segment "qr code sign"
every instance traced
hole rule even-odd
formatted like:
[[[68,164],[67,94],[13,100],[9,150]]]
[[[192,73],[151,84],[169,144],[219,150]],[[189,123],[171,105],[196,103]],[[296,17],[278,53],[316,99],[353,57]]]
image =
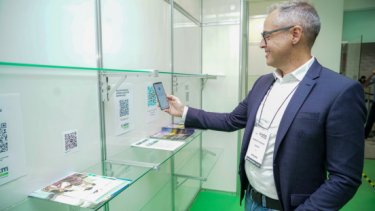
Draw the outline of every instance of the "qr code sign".
[[[119,100],[120,108],[120,117],[128,116],[129,114],[129,100],[127,99],[121,99],[123,100]]]
[[[0,153],[7,152],[8,150],[8,141],[7,128],[7,124],[6,122],[2,122],[1,124],[0,122]]]
[[[77,131],[69,131],[64,133],[64,145],[65,153],[70,152],[77,150],[78,144]]]

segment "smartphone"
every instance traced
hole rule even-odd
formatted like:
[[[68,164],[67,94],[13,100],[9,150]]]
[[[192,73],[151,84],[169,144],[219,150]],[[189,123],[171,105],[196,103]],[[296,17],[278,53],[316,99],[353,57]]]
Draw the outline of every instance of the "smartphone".
[[[155,91],[157,99],[159,103],[161,110],[164,110],[169,108],[169,103],[167,99],[167,98],[162,82],[155,82],[157,83],[153,83],[153,87]]]

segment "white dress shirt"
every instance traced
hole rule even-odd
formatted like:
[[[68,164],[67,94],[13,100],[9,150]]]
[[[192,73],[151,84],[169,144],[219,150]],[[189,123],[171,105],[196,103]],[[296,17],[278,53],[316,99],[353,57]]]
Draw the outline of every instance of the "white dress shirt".
[[[284,113],[287,106],[301,80],[303,79],[314,60],[313,56],[309,61],[290,73],[287,74],[282,77],[277,70],[274,73],[275,81],[268,93],[264,98],[257,112],[256,119],[256,125],[259,125],[263,128],[268,129],[270,136],[264,157],[261,167],[257,167],[249,161],[245,159],[245,171],[251,185],[257,191],[273,199],[278,199],[274,178],[273,169],[273,155],[276,137],[279,126]],[[262,107],[263,111],[261,113]]]

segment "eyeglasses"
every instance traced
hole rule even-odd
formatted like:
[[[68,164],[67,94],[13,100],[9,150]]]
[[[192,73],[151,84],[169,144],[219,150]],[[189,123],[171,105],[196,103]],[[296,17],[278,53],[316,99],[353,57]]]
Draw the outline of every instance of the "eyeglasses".
[[[269,31],[263,31],[261,34],[263,38],[265,45],[267,45],[267,40],[270,36],[271,34],[279,31],[283,31],[288,30],[294,27],[294,25],[290,26],[284,27]]]

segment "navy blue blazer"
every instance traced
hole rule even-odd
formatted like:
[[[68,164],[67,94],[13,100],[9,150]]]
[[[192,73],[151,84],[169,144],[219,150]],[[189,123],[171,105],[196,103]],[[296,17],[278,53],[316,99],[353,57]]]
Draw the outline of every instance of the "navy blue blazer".
[[[278,196],[284,210],[338,210],[348,201],[352,198],[361,183],[361,175],[363,167],[364,153],[364,125],[366,117],[363,88],[360,84],[322,66],[315,60],[296,90],[287,107],[283,116],[277,133],[274,151],[273,171]],[[239,171],[241,186],[241,202],[244,197],[244,193],[249,184],[245,171],[245,157],[254,125],[257,111],[266,93],[275,79],[272,74],[267,74],[258,79],[245,99],[230,113],[207,112],[199,109],[189,108],[185,122],[185,126],[203,129],[210,129],[222,131],[233,131],[245,128],[241,149]]]

